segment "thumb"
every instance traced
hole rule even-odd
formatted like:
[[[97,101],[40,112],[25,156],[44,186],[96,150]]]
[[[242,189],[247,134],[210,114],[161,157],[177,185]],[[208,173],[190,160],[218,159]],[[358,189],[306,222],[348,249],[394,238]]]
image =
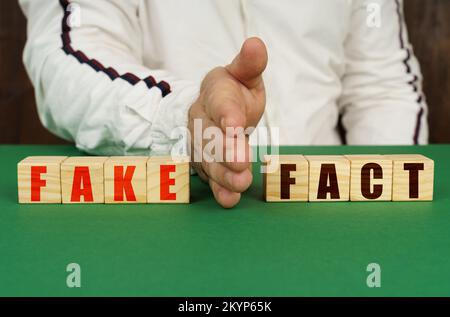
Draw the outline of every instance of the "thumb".
[[[230,74],[248,88],[251,89],[258,88],[263,83],[262,78],[262,74],[267,66],[268,58],[267,50],[265,44],[261,39],[254,37],[255,38],[250,38],[245,41],[239,53],[232,62],[231,64],[226,67]]]

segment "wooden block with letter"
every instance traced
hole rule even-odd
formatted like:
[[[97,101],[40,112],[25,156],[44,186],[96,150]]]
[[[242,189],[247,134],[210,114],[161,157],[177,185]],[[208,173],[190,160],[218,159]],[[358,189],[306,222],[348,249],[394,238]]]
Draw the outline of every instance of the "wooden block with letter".
[[[104,203],[104,164],[108,157],[70,157],[63,162],[61,166],[61,176],[62,198],[62,203]]]
[[[110,204],[118,203],[122,204],[131,203],[147,203],[146,176],[146,164],[149,157],[141,156],[127,156],[125,157],[111,157],[104,162],[104,177],[105,203]]]
[[[268,202],[308,201],[308,162],[303,155],[266,155],[263,163],[264,171],[263,176],[264,198]]]
[[[61,163],[68,157],[62,156],[36,156],[34,157],[29,157],[18,163],[18,189],[19,203],[61,203],[61,188],[60,167]]]
[[[313,202],[322,201],[349,201],[350,175],[350,162],[345,156],[305,156],[309,163],[309,201]]]
[[[147,163],[147,203],[190,203],[190,174],[189,157],[178,157],[174,159],[169,156],[154,156],[149,159]]]
[[[350,184],[350,201],[388,201],[392,200],[392,160],[389,159],[381,155],[346,155],[346,157],[350,162],[351,169]]]
[[[386,158],[393,160],[393,201],[433,201],[434,179],[434,161],[422,155],[387,155]]]

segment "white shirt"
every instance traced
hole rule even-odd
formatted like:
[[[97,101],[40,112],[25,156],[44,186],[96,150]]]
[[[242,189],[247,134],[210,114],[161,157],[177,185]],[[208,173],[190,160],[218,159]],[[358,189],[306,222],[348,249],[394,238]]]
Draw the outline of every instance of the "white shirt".
[[[336,126],[341,115],[348,144],[410,144],[427,142],[427,107],[422,93],[420,69],[408,40],[401,0],[125,0],[26,0],[19,0],[28,20],[28,39],[24,54],[24,62],[35,88],[39,114],[42,122],[49,130],[68,140],[73,140],[79,148],[90,153],[110,155],[168,153],[176,141],[171,135],[174,128],[187,125],[187,111],[199,94],[199,86],[206,73],[214,67],[229,64],[246,38],[257,35],[266,43],[269,55],[269,64],[264,76],[267,93],[267,104],[262,125],[279,128],[281,145],[342,144]]]

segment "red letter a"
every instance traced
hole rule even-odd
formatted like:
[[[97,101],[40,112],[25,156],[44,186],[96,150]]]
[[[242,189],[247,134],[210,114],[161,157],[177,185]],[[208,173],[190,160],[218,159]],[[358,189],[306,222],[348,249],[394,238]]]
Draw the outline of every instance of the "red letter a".
[[[81,202],[81,196],[84,196],[84,202],[93,202],[93,197],[91,181],[89,170],[89,167],[84,166],[80,167],[76,166],[74,170],[74,174],[72,187],[71,202]]]

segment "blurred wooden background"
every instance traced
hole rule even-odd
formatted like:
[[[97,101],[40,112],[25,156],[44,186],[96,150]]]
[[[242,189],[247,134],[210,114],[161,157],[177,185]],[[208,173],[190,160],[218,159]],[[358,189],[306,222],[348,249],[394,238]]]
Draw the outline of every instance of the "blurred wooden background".
[[[46,131],[40,124],[35,107],[33,89],[25,72],[22,62],[22,52],[26,38],[26,22],[16,0],[0,0],[0,144],[4,143],[15,144],[56,144],[65,142]],[[429,114],[431,143],[450,143],[450,0],[405,0],[405,14],[409,28],[410,36],[417,55],[421,63],[425,80],[424,87],[430,109]]]

